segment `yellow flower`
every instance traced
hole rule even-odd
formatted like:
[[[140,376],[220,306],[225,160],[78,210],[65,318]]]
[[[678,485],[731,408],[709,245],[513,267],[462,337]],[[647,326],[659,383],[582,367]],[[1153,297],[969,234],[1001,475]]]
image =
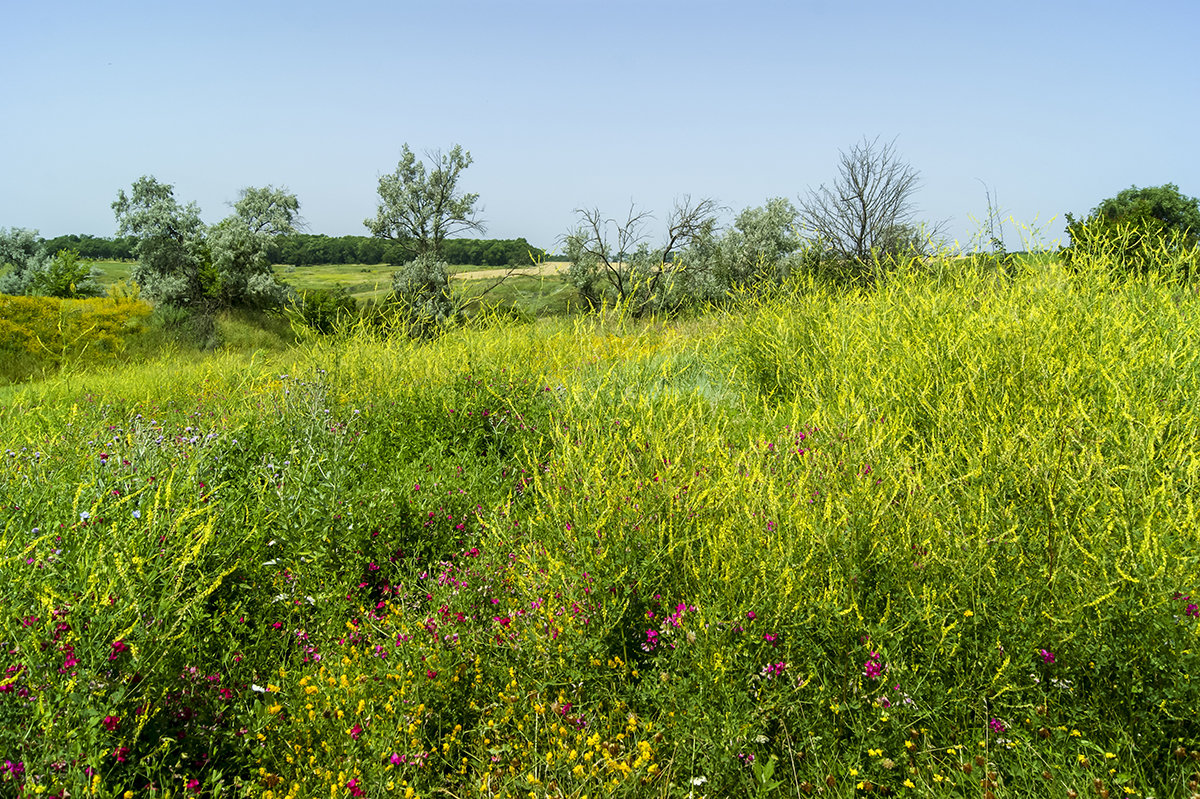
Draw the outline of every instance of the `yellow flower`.
[[[969,618],[974,616],[975,615],[973,611],[968,609],[964,611],[964,617]]]
[[[911,789],[915,788],[915,784],[909,779],[905,779],[904,786]]]

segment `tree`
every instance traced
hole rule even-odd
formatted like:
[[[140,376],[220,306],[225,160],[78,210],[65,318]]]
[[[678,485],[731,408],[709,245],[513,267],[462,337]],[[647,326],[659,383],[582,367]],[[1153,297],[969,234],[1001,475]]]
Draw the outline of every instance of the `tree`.
[[[919,172],[898,156],[892,143],[880,145],[878,137],[873,140],[864,139],[839,155],[839,179],[831,186],[822,185],[800,202],[799,219],[831,254],[840,259],[861,265],[902,255],[913,243],[915,207],[912,198],[919,185]]]
[[[140,286],[145,295],[162,304],[207,312],[215,292],[210,273],[211,262],[205,238],[205,227],[199,216],[200,212],[195,203],[181,205],[174,197],[173,186],[161,183],[152,176],[143,176],[133,183],[130,196],[122,189],[112,207],[118,223],[118,235],[130,235],[136,238],[135,254],[138,260],[131,273],[131,279]]]
[[[679,296],[672,284],[686,266],[675,257],[699,240],[712,234],[715,228],[717,206],[710,198],[693,202],[689,196],[676,202],[668,217],[663,243],[655,249],[650,249],[646,227],[653,216],[647,211],[639,211],[632,204],[624,222],[605,217],[597,208],[576,210],[580,220],[579,226],[565,237],[564,244],[569,267],[568,278],[588,304],[595,307],[610,299],[625,307],[635,317],[653,309],[667,308],[678,303]]]
[[[1085,257],[1099,257],[1119,270],[1141,272],[1173,262],[1180,256],[1187,256],[1180,265],[1189,272],[1200,242],[1200,199],[1183,195],[1174,183],[1155,187],[1140,188],[1133,186],[1102,202],[1083,219],[1078,220],[1070,213],[1066,213],[1067,229],[1072,244],[1063,250],[1062,257],[1068,263],[1076,262]]]
[[[764,206],[744,209],[736,218],[733,226],[721,239],[716,268],[716,282],[725,292],[736,286],[756,287],[766,283],[777,283],[789,272],[789,256],[802,247],[803,241],[797,230],[798,211],[792,203],[784,198],[771,198]]]
[[[227,307],[271,307],[281,304],[286,296],[284,287],[275,279],[269,254],[273,238],[295,232],[299,206],[297,198],[285,190],[267,186],[260,188],[249,187],[241,190],[238,201],[233,205],[235,213],[209,229],[209,245],[212,256],[212,263],[218,278],[217,295],[220,305]]]
[[[268,253],[272,237],[293,232],[299,207],[297,198],[285,190],[272,187],[242,189],[232,215],[210,228],[202,223],[196,203],[182,205],[175,199],[172,186],[145,175],[134,183],[129,196],[122,189],[112,206],[118,222],[118,232],[136,237],[135,251],[138,261],[130,276],[150,298],[162,304],[189,309],[204,316],[222,308],[273,305],[283,300],[283,289],[274,278]]]
[[[410,244],[418,255],[440,256],[443,242],[449,235],[467,231],[484,231],[484,224],[477,219],[475,207],[479,194],[459,193],[457,185],[460,175],[472,162],[471,154],[455,144],[447,154],[437,150],[426,155],[433,167],[418,159],[405,143],[396,172],[379,177],[378,192],[380,200],[375,218],[363,220],[373,236]]]
[[[6,229],[0,227],[0,293],[14,295],[26,294],[37,273],[44,267],[46,259],[44,249],[39,243],[37,231],[20,228]]]

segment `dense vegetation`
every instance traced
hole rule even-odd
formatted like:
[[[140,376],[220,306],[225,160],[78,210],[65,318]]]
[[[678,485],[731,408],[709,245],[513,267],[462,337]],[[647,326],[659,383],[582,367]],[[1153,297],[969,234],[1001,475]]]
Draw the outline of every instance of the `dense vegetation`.
[[[367,236],[329,236],[321,234],[295,233],[276,237],[267,251],[272,263],[302,266],[324,264],[359,264],[404,263],[413,256],[405,245]],[[452,264],[487,266],[523,265],[533,259],[546,258],[547,252],[530,244],[524,239],[455,238],[444,241],[444,256]],[[74,250],[83,258],[93,260],[131,260],[135,258],[136,238],[131,236],[111,237],[71,234],[42,240],[46,251]]]
[[[68,375],[0,393],[0,504],[6,509],[0,565],[0,786],[10,794],[68,796],[859,796],[1189,796],[1200,768],[1200,538],[1197,531],[1200,341],[1196,287],[1173,269],[1144,276],[1115,276],[1107,263],[1007,262],[981,257],[946,262],[904,261],[866,290],[808,278],[705,316],[634,321],[621,312],[449,331],[432,342],[379,335],[366,325],[275,352],[252,348]]]

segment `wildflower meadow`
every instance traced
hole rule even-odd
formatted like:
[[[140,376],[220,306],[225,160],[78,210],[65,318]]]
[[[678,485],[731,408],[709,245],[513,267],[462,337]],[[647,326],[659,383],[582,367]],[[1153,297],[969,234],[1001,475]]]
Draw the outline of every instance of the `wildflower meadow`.
[[[787,797],[1190,797],[1200,790],[1200,300],[1194,282],[1155,273],[1118,278],[1098,264],[1001,264],[983,258],[908,265],[868,289],[802,282],[701,315],[635,321],[618,312],[473,326],[420,342],[360,329],[309,336],[283,353],[234,351],[80,370],[0,392],[0,796],[39,797]]]

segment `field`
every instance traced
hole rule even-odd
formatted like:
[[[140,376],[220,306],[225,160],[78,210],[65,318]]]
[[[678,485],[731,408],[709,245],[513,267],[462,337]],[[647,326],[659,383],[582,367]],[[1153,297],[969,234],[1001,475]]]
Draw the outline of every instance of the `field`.
[[[429,343],[352,334],[84,369],[0,391],[0,507],[4,508],[0,569],[0,794],[32,796],[377,797],[730,797],[734,796],[1191,797],[1200,778],[1200,407],[1200,300],[1194,284],[1148,277],[1116,280],[1098,263],[1068,271],[1053,261],[1004,270],[980,258],[909,266],[869,292],[805,283],[698,317],[633,321],[615,314],[557,317],[456,331]]]
[[[343,288],[358,301],[378,300],[389,294],[395,266],[384,264],[328,264],[308,266],[277,265],[275,269],[278,278],[298,292]],[[552,262],[537,267],[531,266],[518,269],[505,285],[489,296],[489,300],[535,315],[566,311],[565,283],[559,275],[566,268],[564,263]],[[479,280],[481,285],[472,287],[467,291],[481,291],[490,283],[504,276],[506,269],[459,265],[450,267],[452,276],[460,280]],[[100,272],[99,284],[106,288],[120,281],[128,281],[133,262],[120,261],[91,261],[92,265]]]

